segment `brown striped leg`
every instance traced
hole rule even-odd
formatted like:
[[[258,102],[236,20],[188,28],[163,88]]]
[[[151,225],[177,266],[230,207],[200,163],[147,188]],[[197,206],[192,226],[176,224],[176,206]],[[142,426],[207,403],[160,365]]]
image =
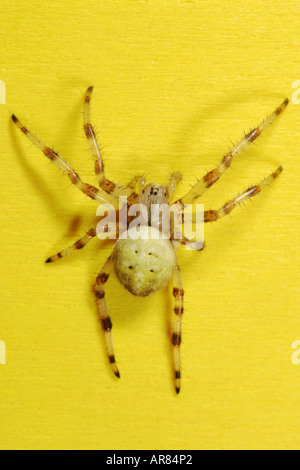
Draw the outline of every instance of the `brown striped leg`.
[[[116,197],[123,196],[129,196],[133,193],[130,187],[124,187],[113,182],[105,178],[104,165],[100,149],[95,132],[91,123],[90,122],[90,106],[91,96],[93,89],[93,85],[87,89],[85,98],[84,113],[84,129],[91,151],[92,155],[95,165],[95,173],[97,177],[98,183],[101,189],[107,193]]]
[[[101,323],[104,334],[107,352],[109,362],[114,373],[118,377],[120,377],[120,374],[116,365],[113,346],[112,333],[111,335],[112,324],[111,320],[109,316],[106,302],[104,289],[103,287],[107,280],[113,269],[113,260],[111,255],[106,262],[97,277],[95,287],[96,302]]]
[[[131,188],[134,191],[141,193],[144,186],[146,182],[146,178],[143,176],[136,176],[128,183],[127,187]]]
[[[260,193],[264,187],[270,184],[282,171],[282,167],[279,167],[275,172],[265,179],[260,183],[247,189],[239,195],[232,199],[219,209],[217,210],[209,210],[204,212],[204,222],[213,222],[227,215],[236,207],[241,204],[245,202],[249,199]]]
[[[128,198],[128,204],[130,205],[139,203],[138,202],[139,196],[142,192],[144,186],[146,182],[146,178],[143,176],[136,176],[128,183],[127,187],[131,189],[132,190],[132,194]]]
[[[266,127],[272,123],[276,118],[286,107],[289,101],[288,99],[285,99],[281,105],[257,127],[252,130],[241,139],[223,158],[220,164],[213,170],[208,173],[192,187],[189,192],[176,202],[184,204],[190,204],[194,202],[205,193],[208,188],[215,184],[230,166],[235,157],[239,155],[252,143],[253,143]]]
[[[21,123],[15,115],[12,115],[12,120],[27,137],[34,144],[43,152],[48,159],[56,164],[69,178],[72,184],[89,197],[95,200],[99,203],[106,203],[108,202],[112,204],[116,207],[118,207],[118,199],[109,195],[105,195],[105,198],[101,196],[101,193],[99,189],[89,184],[85,183],[81,180],[79,176],[67,162],[58,154],[52,149],[44,145],[42,141],[41,141],[24,126]]]
[[[86,235],[77,241],[72,245],[52,256],[47,259],[46,262],[47,263],[53,262],[58,260],[64,257],[68,256],[72,254],[76,251],[82,249],[85,245],[86,247],[87,243],[97,235],[96,230],[95,228],[91,228],[86,234]]]
[[[175,384],[175,388],[177,395],[180,390],[180,355],[181,333],[182,328],[181,323],[183,312],[183,300],[184,292],[182,279],[179,265],[177,264],[174,269],[173,278],[173,294],[175,303],[174,308],[174,316],[172,338],[173,360],[174,364]]]
[[[168,185],[169,201],[171,201],[173,200],[177,185],[179,184],[182,179],[182,176],[180,172],[173,172],[170,176],[169,182]]]

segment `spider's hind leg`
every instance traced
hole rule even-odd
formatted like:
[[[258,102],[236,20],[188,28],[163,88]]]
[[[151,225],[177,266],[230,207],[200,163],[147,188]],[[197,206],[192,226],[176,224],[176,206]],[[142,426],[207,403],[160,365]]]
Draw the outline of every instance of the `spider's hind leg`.
[[[105,297],[104,285],[107,281],[113,269],[113,259],[111,255],[107,260],[97,277],[95,287],[96,302],[101,323],[104,334],[108,359],[112,369],[113,373],[119,378],[120,374],[116,364],[113,346],[112,333],[111,335],[112,323],[110,319],[106,302]]]
[[[177,264],[174,269],[173,278],[173,283],[174,309],[173,331],[171,341],[172,339],[173,362],[174,368],[175,390],[178,395],[180,388],[181,377],[180,362],[180,354],[181,334],[182,326],[183,304],[183,300],[184,292],[182,279],[179,265]]]

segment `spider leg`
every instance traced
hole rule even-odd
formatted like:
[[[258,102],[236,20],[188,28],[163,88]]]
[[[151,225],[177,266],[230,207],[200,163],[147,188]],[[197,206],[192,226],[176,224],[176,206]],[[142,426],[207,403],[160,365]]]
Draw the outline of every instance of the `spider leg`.
[[[95,173],[97,177],[98,183],[101,189],[107,193],[116,197],[123,196],[129,196],[133,193],[130,187],[124,187],[113,182],[105,177],[104,164],[99,146],[95,132],[91,123],[90,122],[90,106],[91,96],[93,89],[93,85],[87,89],[85,98],[84,113],[84,129],[91,151],[95,164]]]
[[[279,167],[276,171],[266,178],[260,183],[247,189],[237,196],[229,201],[223,206],[217,210],[209,210],[204,212],[204,222],[213,222],[229,214],[234,208],[260,193],[264,187],[270,184],[282,171],[282,167]]]
[[[128,183],[127,188],[130,188],[132,191],[131,195],[128,198],[128,204],[130,205],[138,203],[139,196],[141,193],[144,186],[146,182],[146,178],[143,176],[136,176]]]
[[[170,221],[170,239],[175,249],[176,248],[181,245],[187,247],[185,248],[198,251],[202,251],[204,248],[204,239],[203,241],[204,234],[193,233],[190,237],[183,235],[183,220],[187,223],[188,228],[192,225],[193,218],[192,214],[184,214],[179,205],[176,205],[177,209],[174,214],[174,216]],[[201,212],[201,223],[203,223],[203,213]],[[202,235],[201,239],[197,239],[197,235]],[[196,220],[196,223],[200,221]]]
[[[180,390],[180,354],[181,334],[182,326],[183,304],[183,298],[184,294],[183,283],[182,279],[179,265],[177,264],[174,269],[173,278],[173,283],[174,309],[174,317],[173,324],[172,341],[173,359],[175,379],[175,388],[177,395]]]
[[[76,187],[86,195],[92,199],[96,200],[99,203],[110,203],[117,207],[118,201],[116,198],[110,195],[105,195],[105,198],[101,196],[100,190],[97,188],[87,183],[84,183],[79,176],[67,162],[58,154],[52,149],[44,145],[42,141],[41,141],[24,126],[21,123],[15,115],[12,115],[12,120],[27,137],[30,141],[40,149],[50,161],[54,162],[68,177],[73,185]]]
[[[179,239],[172,239],[172,242],[175,247],[179,246],[180,245],[185,246],[189,249],[198,251],[202,251],[204,248],[204,242],[202,241],[192,241],[185,237],[183,237]]]
[[[253,143],[266,127],[270,125],[276,118],[286,107],[289,101],[288,99],[285,99],[281,105],[257,127],[252,130],[247,134],[235,145],[231,148],[229,152],[225,155],[220,163],[216,168],[209,172],[192,187],[189,192],[176,202],[183,204],[190,204],[196,201],[201,196],[214,184],[215,184],[231,165],[231,164],[235,157],[239,155],[252,143]]]
[[[177,185],[179,184],[182,179],[182,176],[180,172],[173,172],[170,176],[168,184],[169,201],[173,201],[172,200],[174,196]]]
[[[138,191],[136,192],[141,193],[144,185],[145,185],[146,181],[146,178],[143,176],[139,175],[134,177],[133,177],[131,181],[128,183],[127,187],[131,188],[134,191]]]
[[[50,257],[46,260],[46,263],[54,262],[64,257],[68,256],[72,254],[77,250],[79,250],[85,247],[91,239],[92,240],[96,235],[96,230],[97,229],[93,228],[87,232],[85,236],[78,240],[72,245],[54,255]]]
[[[120,375],[116,364],[113,346],[112,333],[111,335],[112,324],[111,320],[109,316],[106,302],[105,298],[104,285],[108,279],[113,269],[113,260],[111,255],[107,260],[97,277],[95,286],[96,304],[97,302],[98,311],[104,335],[109,362],[111,366],[112,370],[117,377],[120,377]]]

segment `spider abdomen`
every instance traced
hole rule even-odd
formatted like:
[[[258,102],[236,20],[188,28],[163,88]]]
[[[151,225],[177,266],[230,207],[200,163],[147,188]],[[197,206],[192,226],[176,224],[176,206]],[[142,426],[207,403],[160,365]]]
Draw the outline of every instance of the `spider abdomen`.
[[[117,276],[120,282],[128,291],[134,295],[144,297],[149,295],[161,289],[170,281],[176,261],[174,250],[170,240],[162,237],[162,233],[156,229],[146,226],[140,227],[139,238],[136,239],[136,228],[132,228],[122,234],[122,236],[115,245],[113,255],[115,270]]]

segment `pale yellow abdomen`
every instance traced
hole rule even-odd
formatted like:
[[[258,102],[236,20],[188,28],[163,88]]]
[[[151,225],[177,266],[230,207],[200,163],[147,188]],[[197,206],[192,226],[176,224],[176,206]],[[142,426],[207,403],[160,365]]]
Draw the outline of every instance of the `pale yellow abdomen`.
[[[122,236],[116,243],[113,251],[115,270],[117,276],[120,282],[128,291],[137,296],[147,296],[161,289],[168,283],[171,278],[175,264],[176,258],[173,246],[169,239],[162,239],[162,233],[156,229],[143,225],[140,229],[140,238],[133,239],[136,229],[132,228],[122,234]]]

